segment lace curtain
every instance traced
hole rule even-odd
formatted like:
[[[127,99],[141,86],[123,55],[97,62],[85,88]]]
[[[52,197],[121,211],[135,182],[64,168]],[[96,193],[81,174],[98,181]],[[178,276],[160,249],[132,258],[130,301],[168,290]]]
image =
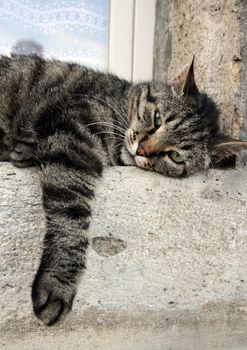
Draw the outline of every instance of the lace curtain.
[[[0,0],[0,53],[9,55],[12,54],[36,54],[50,58],[57,58],[63,60],[76,61],[100,69],[106,69],[108,46],[108,14],[109,0],[6,0]]]

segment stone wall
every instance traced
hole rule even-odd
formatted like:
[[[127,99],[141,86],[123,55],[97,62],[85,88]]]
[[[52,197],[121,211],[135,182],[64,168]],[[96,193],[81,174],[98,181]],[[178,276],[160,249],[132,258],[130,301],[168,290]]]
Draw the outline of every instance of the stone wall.
[[[168,80],[177,75],[186,63],[190,62],[191,58],[195,54],[195,74],[198,87],[212,96],[219,106],[221,111],[221,125],[224,132],[237,138],[247,138],[247,106],[246,102],[247,90],[247,17],[247,2],[243,0],[157,0],[156,10],[157,14],[156,21],[156,29],[154,45],[154,63],[153,72],[155,80]]]

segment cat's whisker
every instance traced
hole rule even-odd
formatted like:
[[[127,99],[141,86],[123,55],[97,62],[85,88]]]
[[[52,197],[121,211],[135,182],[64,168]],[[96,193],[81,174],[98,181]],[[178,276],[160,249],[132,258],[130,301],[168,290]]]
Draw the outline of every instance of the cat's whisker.
[[[128,128],[129,126],[127,122],[120,112],[113,106],[108,102],[107,101],[97,97],[93,96],[90,97],[92,97],[99,100],[104,103],[116,112],[119,117],[121,118],[122,122],[124,122],[124,124],[122,123],[118,120],[118,122],[122,124],[123,126]],[[114,103],[114,100],[113,101]]]
[[[116,140],[117,139],[113,136],[109,136],[109,137],[102,138],[103,141],[104,139],[104,141],[108,139]]]
[[[115,151],[116,149],[123,145],[123,142],[120,142],[118,143],[115,145],[114,146]]]
[[[103,102],[107,104],[111,109],[112,107],[114,111],[117,112],[117,113],[121,119],[125,124],[128,129],[129,126],[126,120],[118,110],[113,106],[105,100],[94,96],[90,95],[91,96],[98,99]],[[114,99],[111,96],[111,100],[119,107]],[[127,114],[125,112],[123,113],[126,114],[127,117]]]
[[[123,121],[128,128],[129,126],[128,122],[129,120],[128,115],[124,110],[122,106],[114,99],[112,95],[111,96],[111,100],[113,101],[123,114],[124,115],[121,115]],[[126,119],[124,118],[125,116],[126,118]]]
[[[115,132],[103,131],[96,133],[93,135],[97,135],[105,133],[106,134],[111,134],[115,135],[120,138],[124,139],[126,138],[122,135]]]
[[[112,119],[112,118],[108,116],[104,116],[103,118],[102,116],[102,121],[109,121],[113,127],[114,126],[115,126],[114,122],[115,124],[116,122],[120,125],[116,125],[118,126],[123,128],[125,132],[129,127],[128,125],[128,127],[118,120],[114,119]]]
[[[123,141],[119,142],[115,144],[111,145],[111,150],[115,151],[121,148],[122,144],[123,146]],[[105,140],[104,138],[103,140]]]
[[[126,130],[118,126],[112,124],[108,122],[102,121],[99,122],[96,122],[85,125],[85,127],[88,127],[94,125],[102,125],[102,124],[107,126],[111,126],[114,129],[116,129],[122,133],[122,131],[124,136]]]
[[[107,102],[107,101],[103,99],[93,95],[83,94],[77,94],[75,95],[82,96],[92,98],[93,98],[104,103],[114,111],[115,111],[115,112],[123,121],[123,118],[119,111],[113,106]]]
[[[129,120],[127,112],[124,110],[123,106],[121,106],[119,102],[115,99],[113,95],[112,94],[110,95],[112,100],[118,107],[123,113],[123,117],[124,116],[127,118],[125,119],[124,117],[124,123],[125,121],[128,125],[129,124]]]
[[[113,136],[109,136],[101,139],[103,140],[101,141],[104,141],[108,139],[111,140],[115,140],[117,139]],[[123,139],[116,144],[116,145],[121,144],[123,144],[124,140]]]
[[[124,125],[124,123],[117,119],[114,119],[114,122],[116,122],[124,128],[125,130],[129,128],[129,124],[128,126],[126,122]],[[109,117],[104,116],[104,118],[112,121],[113,119]]]

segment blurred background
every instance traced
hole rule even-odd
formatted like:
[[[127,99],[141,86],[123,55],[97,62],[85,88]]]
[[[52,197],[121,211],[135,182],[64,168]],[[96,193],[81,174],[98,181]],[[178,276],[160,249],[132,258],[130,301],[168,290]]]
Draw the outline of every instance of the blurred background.
[[[2,54],[36,54],[50,58],[56,58],[64,60],[71,60],[97,67],[102,69],[106,67],[107,57],[109,14],[109,0],[68,0],[64,1],[54,0],[0,0],[0,29],[1,33],[0,48]]]

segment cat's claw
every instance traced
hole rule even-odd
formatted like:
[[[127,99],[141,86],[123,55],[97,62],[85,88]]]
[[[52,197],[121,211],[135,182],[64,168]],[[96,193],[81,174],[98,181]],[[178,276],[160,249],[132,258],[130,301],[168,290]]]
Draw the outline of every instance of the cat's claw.
[[[47,325],[50,326],[63,319],[66,314],[71,310],[72,305],[75,294],[75,285],[65,285],[58,281],[56,277],[49,272],[44,272],[42,273],[38,272],[35,278],[33,283],[32,290],[33,310],[36,316]]]

